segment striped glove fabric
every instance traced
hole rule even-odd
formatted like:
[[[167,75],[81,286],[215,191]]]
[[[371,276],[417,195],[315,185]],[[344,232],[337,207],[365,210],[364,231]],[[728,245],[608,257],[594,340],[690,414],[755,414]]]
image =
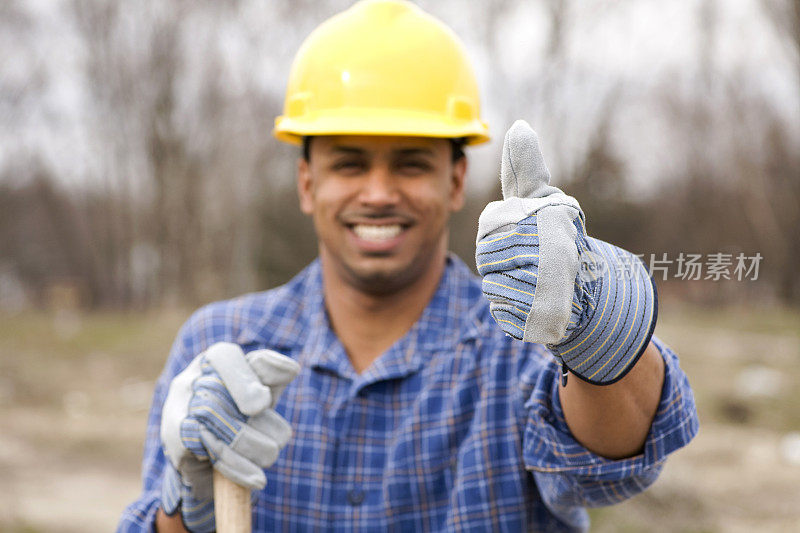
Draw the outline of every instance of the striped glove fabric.
[[[206,532],[215,530],[212,478],[212,466],[237,484],[254,489],[263,488],[267,482],[263,469],[276,461],[280,450],[290,441],[291,427],[273,408],[281,392],[301,369],[294,360],[270,350],[257,350],[246,355],[238,345],[230,343],[216,343],[195,358],[186,369],[173,379],[162,411],[161,440],[169,462],[162,485],[162,508],[170,516],[180,509],[184,524],[189,531]]]
[[[542,157],[537,136],[526,122],[519,120],[512,125],[505,137],[501,167],[502,200],[489,203],[480,216],[477,240],[476,263],[483,280],[482,288],[490,303],[491,312],[496,322],[509,335],[522,341],[545,343],[561,364],[564,384],[568,370],[589,383],[600,385],[610,384],[622,378],[644,352],[655,326],[657,315],[657,297],[654,284],[642,262],[633,254],[604,242],[586,236],[584,215],[577,201],[549,183],[550,175]]]

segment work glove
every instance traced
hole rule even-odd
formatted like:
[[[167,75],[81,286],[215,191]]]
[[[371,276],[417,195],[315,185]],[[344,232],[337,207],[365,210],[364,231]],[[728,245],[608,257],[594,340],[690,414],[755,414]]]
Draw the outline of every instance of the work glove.
[[[657,318],[657,297],[654,284],[641,260],[633,254],[602,241],[586,236],[584,215],[577,201],[549,184],[550,175],[540,150],[537,135],[524,120],[514,123],[505,135],[501,167],[502,200],[489,203],[480,216],[477,240],[476,261],[479,273],[483,276],[482,289],[489,301],[492,317],[508,335],[520,340],[545,344],[560,363],[563,384],[569,371],[591,384],[606,385],[621,379],[635,363],[649,342]]]
[[[273,409],[280,394],[300,370],[298,362],[271,350],[258,350],[245,354],[237,344],[220,342],[213,345],[194,359],[171,383],[162,412],[161,439],[168,462],[162,486],[162,509],[171,516],[180,508],[183,523],[190,531],[203,532],[213,531],[215,527],[212,478],[212,467],[237,484],[253,489],[262,489],[267,482],[263,469],[275,462],[281,449],[288,443],[292,432],[289,424]]]

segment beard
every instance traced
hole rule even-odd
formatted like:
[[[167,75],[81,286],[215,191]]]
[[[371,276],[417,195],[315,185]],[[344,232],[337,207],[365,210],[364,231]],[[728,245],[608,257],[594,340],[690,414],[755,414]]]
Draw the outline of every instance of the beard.
[[[387,254],[373,254],[365,261],[356,261],[352,264],[345,261],[337,261],[340,273],[349,284],[365,294],[376,296],[389,296],[403,290],[414,283],[425,271],[425,265],[416,260],[412,260],[410,264],[391,264],[391,256]]]
[[[408,289],[435,267],[434,263],[445,260],[448,240],[448,233],[445,228],[436,239],[422,243],[408,258],[396,257],[392,252],[376,252],[354,256],[342,250],[335,250],[320,243],[320,258],[336,271],[338,279],[362,293],[377,297],[386,297]]]

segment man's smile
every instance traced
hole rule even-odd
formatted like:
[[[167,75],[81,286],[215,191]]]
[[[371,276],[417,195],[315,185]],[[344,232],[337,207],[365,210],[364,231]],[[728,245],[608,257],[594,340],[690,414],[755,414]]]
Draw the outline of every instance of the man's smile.
[[[357,248],[364,252],[371,253],[384,253],[391,252],[400,245],[406,236],[406,231],[413,225],[405,220],[401,221],[394,218],[373,220],[355,221],[346,224],[350,238]]]
[[[372,241],[387,241],[399,235],[402,230],[402,226],[398,224],[384,225],[375,225],[359,224],[352,227],[353,231],[360,239]]]

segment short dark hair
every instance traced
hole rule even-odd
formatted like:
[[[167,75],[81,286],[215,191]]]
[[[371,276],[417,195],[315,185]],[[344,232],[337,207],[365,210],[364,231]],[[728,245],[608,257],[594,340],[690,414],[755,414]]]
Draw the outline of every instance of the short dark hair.
[[[467,139],[463,137],[459,138],[450,138],[452,150],[452,161],[456,162],[465,157],[465,154],[463,149],[466,144]],[[302,139],[302,156],[306,161],[310,161],[310,147],[312,136],[304,136]]]
[[[452,160],[454,163],[465,157],[465,154],[463,149],[466,144],[467,140],[464,136],[460,138],[451,138],[452,156]]]

